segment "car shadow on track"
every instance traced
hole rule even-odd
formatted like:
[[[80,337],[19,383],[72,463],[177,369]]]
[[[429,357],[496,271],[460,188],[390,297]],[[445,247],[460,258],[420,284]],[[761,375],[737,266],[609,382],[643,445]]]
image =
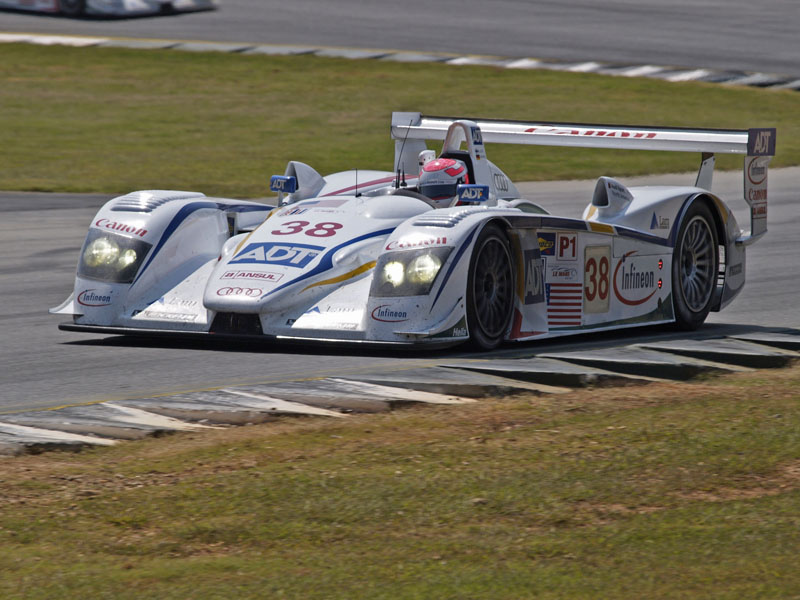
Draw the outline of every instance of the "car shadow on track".
[[[64,345],[114,347],[163,348],[208,352],[282,354],[297,355],[369,357],[389,357],[415,359],[492,358],[504,359],[527,358],[546,353],[580,350],[584,351],[666,341],[716,339],[745,334],[775,332],[781,328],[734,324],[707,324],[693,332],[680,331],[671,326],[657,325],[605,332],[597,332],[518,343],[507,343],[492,351],[473,351],[464,345],[434,348],[425,347],[385,346],[359,343],[258,339],[216,339],[212,336],[188,339],[152,337],[144,335],[103,337],[65,342]]]
[[[130,15],[89,15],[71,16],[57,13],[39,12],[34,12],[26,10],[10,8],[0,8],[0,14],[5,13],[28,16],[32,18],[66,20],[71,21],[90,21],[98,22],[109,21],[113,22],[130,21],[139,21],[148,19],[168,17],[176,17],[199,12],[207,12],[214,9],[206,9],[190,11],[178,11],[166,9],[161,12],[152,14]]]

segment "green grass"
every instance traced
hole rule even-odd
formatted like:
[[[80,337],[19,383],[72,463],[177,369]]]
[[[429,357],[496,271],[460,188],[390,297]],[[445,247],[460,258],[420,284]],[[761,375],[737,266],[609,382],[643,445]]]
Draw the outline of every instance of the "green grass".
[[[772,166],[800,165],[800,94],[790,91],[765,90],[693,83],[675,84],[646,79],[613,78],[595,75],[422,64],[400,64],[307,57],[274,57],[168,51],[54,47],[2,44],[0,54],[0,189],[116,193],[152,188],[190,189],[218,195],[253,197],[266,195],[269,175],[282,172],[288,159],[303,160],[324,174],[353,167],[390,169],[394,151],[387,130],[392,110],[416,110],[431,114],[535,120],[736,128],[777,126],[779,149]],[[684,154],[490,146],[488,155],[516,180],[547,180],[694,170],[700,157]],[[721,168],[740,168],[740,159],[723,157]]]
[[[557,396],[508,399],[455,407],[428,407],[340,420],[287,419],[271,424],[146,440],[82,453],[24,457],[0,463],[0,573],[0,598],[301,598],[305,599],[552,598],[794,598],[800,588],[797,552],[800,547],[800,366],[784,370],[733,375],[696,383],[585,390]]]

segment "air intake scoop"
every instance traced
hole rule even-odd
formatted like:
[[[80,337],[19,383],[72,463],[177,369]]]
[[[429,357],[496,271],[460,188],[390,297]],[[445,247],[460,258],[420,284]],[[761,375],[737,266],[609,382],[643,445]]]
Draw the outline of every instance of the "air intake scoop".
[[[592,200],[592,205],[596,207],[601,217],[610,217],[618,214],[624,211],[633,199],[633,196],[626,186],[614,179],[609,177],[600,177],[596,184]]]

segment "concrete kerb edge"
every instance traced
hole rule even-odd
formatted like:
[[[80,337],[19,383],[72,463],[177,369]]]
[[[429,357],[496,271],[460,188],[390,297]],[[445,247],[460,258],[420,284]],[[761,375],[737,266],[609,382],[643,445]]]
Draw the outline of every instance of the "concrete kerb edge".
[[[507,57],[439,52],[416,52],[407,50],[360,48],[316,45],[295,46],[251,43],[217,42],[197,40],[132,38],[111,36],[107,37],[4,32],[0,31],[0,43],[27,43],[43,45],[64,45],[78,47],[127,47],[133,49],[164,49],[188,51],[206,51],[274,55],[315,55],[356,60],[375,60],[412,63],[435,62],[455,66],[468,65],[515,69],[548,70],[600,74],[609,76],[654,78],[673,82],[702,81],[728,85],[737,85],[800,91],[800,79],[787,75],[756,72],[733,72],[722,70],[651,64],[634,65],[591,61],[572,61],[519,57]]]

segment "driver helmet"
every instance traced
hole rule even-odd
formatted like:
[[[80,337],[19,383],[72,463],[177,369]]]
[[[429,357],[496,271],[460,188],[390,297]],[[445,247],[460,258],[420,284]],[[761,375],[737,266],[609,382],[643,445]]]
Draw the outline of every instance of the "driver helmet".
[[[418,187],[420,193],[428,197],[440,208],[451,206],[457,195],[457,188],[459,184],[469,183],[468,169],[463,161],[449,158],[437,158],[424,164],[419,176]]]

